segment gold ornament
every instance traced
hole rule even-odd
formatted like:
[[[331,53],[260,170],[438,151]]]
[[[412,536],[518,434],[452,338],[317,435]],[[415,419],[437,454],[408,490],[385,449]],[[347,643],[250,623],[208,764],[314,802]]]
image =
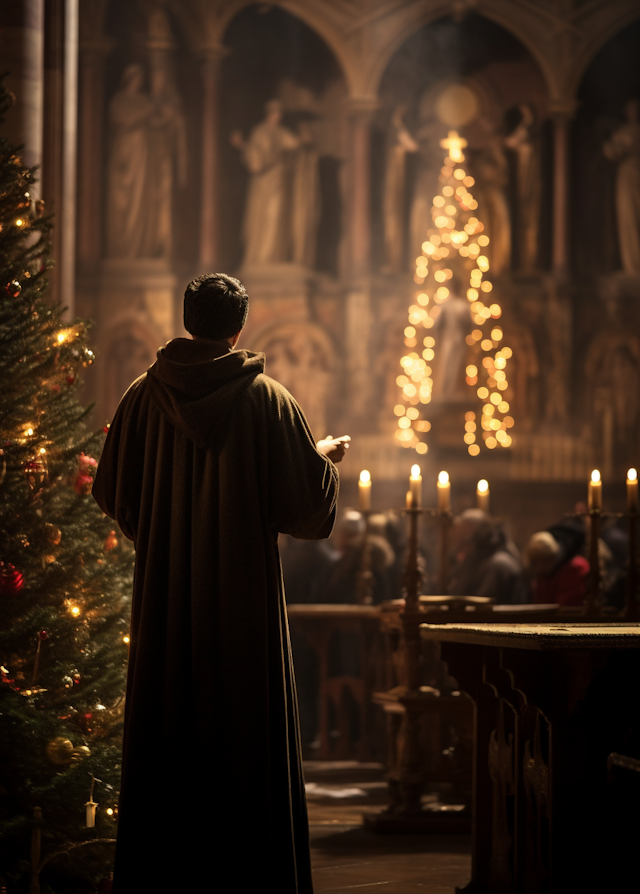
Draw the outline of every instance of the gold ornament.
[[[46,747],[46,753],[49,760],[55,765],[62,766],[70,763],[74,752],[74,747],[72,742],[63,736],[59,736],[50,741]]]
[[[47,540],[51,545],[56,546],[60,545],[62,534],[59,528],[52,524],[46,522],[45,527],[45,535]]]
[[[72,763],[78,763],[87,758],[91,756],[91,750],[86,746],[79,746],[74,748],[72,753],[71,760]]]

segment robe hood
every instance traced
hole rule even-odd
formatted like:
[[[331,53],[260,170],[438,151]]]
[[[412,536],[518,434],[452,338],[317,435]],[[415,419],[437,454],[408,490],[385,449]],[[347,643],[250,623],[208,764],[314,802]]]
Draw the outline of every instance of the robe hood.
[[[151,398],[158,408],[175,427],[201,447],[212,447],[241,394],[265,367],[265,354],[231,350],[227,342],[176,338],[159,350],[156,362],[147,370],[146,380]]]

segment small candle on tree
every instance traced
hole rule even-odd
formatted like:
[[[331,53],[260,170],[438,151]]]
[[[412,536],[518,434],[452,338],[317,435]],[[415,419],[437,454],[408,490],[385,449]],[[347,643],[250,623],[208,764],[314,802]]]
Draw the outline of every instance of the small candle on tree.
[[[438,500],[438,507],[441,512],[449,512],[451,508],[451,486],[448,472],[444,471],[441,471],[438,476],[437,488]]]
[[[638,474],[636,468],[630,468],[627,473],[626,485],[627,489],[627,503],[628,511],[634,513],[638,513]]]
[[[485,479],[478,480],[476,491],[476,504],[477,508],[482,510],[488,514],[490,510],[490,493],[488,481]]]
[[[600,472],[597,469],[592,471],[588,492],[588,506],[589,510],[602,510],[602,484]]]
[[[411,468],[410,484],[411,504],[411,508],[418,508],[421,506],[422,490],[422,480],[420,467],[418,464],[414,464]]]
[[[368,470],[364,470],[360,472],[359,485],[359,500],[360,510],[364,512],[371,510],[371,490],[372,486],[371,481],[371,476]]]

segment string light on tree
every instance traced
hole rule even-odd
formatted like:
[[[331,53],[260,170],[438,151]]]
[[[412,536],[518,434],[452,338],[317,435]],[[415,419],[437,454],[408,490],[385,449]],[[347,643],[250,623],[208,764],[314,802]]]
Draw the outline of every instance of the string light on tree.
[[[469,303],[468,360],[465,379],[472,392],[476,409],[466,412],[463,439],[471,456],[478,456],[483,445],[489,449],[511,447],[514,421],[510,405],[511,392],[508,377],[508,365],[514,352],[504,342],[504,332],[498,322],[503,314],[500,304],[489,298],[494,286],[487,277],[490,267],[490,239],[481,220],[474,214],[479,205],[470,190],[476,182],[462,166],[467,141],[453,130],[440,143],[447,152],[439,179],[442,191],[433,198],[432,215],[434,227],[428,230],[422,248],[423,254],[416,259],[415,283],[418,287],[408,313],[408,325],[404,330],[406,353],[401,359],[402,373],[395,379],[402,394],[394,411],[397,418],[396,440],[403,446],[424,454],[429,450],[425,437],[432,425],[423,415],[432,400],[438,347],[432,330],[445,303],[455,291],[455,283],[469,283],[465,296]]]

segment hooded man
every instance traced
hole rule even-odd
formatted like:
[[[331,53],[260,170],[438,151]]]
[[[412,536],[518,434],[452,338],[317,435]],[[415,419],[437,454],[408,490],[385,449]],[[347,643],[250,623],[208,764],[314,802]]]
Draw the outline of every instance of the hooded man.
[[[156,363],[127,390],[113,419],[92,490],[97,502],[135,544],[136,558],[114,894],[211,890],[219,883],[240,892],[255,892],[271,884],[282,894],[312,892],[306,810],[300,754],[296,700],[277,541],[278,531],[306,540],[328,537],[335,518],[338,481],[335,465],[345,453],[348,437],[315,443],[299,406],[284,388],[264,374],[265,355],[234,349],[247,316],[248,296],[240,281],[223,274],[206,274],[190,283],[185,293],[184,324],[193,339],[177,338],[158,351]]]

